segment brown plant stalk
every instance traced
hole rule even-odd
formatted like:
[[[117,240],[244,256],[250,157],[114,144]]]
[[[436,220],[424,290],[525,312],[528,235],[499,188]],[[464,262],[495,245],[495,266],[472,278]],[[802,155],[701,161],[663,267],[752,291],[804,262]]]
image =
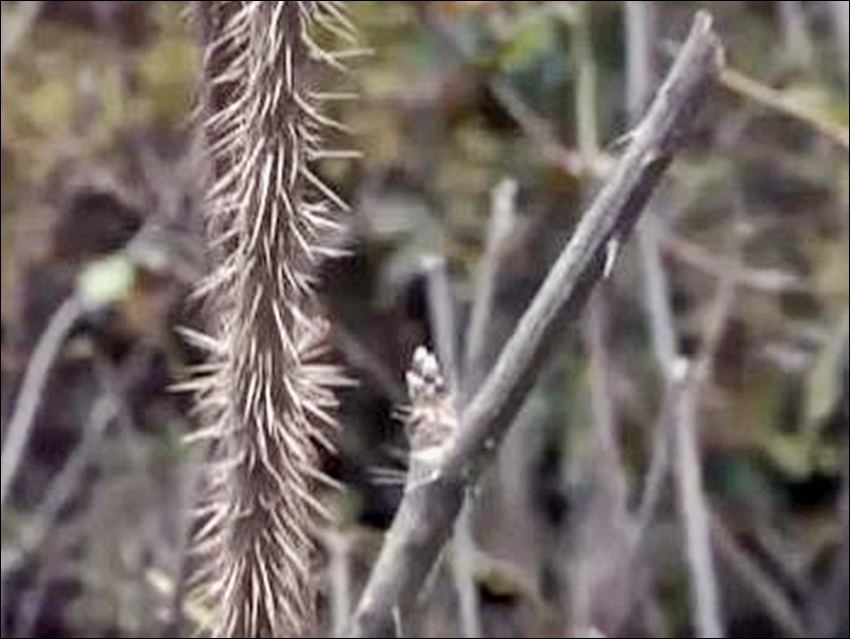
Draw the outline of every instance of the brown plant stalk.
[[[353,31],[338,2],[223,1],[197,4],[204,40],[203,112],[206,154],[211,176],[205,214],[212,269],[199,291],[208,304],[211,336],[195,336],[211,353],[203,374],[193,381],[206,436],[213,442],[207,470],[208,489],[201,505],[195,539],[199,568],[195,576],[202,598],[215,613],[214,636],[231,637],[304,636],[316,628],[314,561],[317,529],[325,515],[315,489],[326,480],[321,471],[321,452],[328,447],[336,402],[331,388],[342,380],[336,369],[321,362],[326,330],[313,294],[319,262],[336,252],[331,243],[338,226],[337,213],[346,206],[319,178],[310,163],[323,154],[320,135],[326,127],[339,126],[321,113],[312,84],[322,63],[335,63],[334,55],[321,49],[314,39],[319,28],[350,39]]]

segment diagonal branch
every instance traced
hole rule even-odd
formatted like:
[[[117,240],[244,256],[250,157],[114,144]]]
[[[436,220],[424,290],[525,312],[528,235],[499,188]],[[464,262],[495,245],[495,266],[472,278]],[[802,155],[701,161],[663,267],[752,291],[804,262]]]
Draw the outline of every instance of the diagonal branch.
[[[646,202],[665,171],[722,64],[722,50],[708,14],[699,13],[687,40],[644,120],[635,129],[631,145],[585,215],[504,348],[494,368],[462,414],[457,441],[445,457],[434,479],[407,492],[403,499],[380,556],[362,596],[348,632],[349,637],[393,636],[395,617],[413,603],[416,590],[424,580],[449,535],[463,502],[465,489],[473,484],[504,436],[530,389],[560,327],[580,313],[591,289],[603,274],[608,241],[628,235]]]

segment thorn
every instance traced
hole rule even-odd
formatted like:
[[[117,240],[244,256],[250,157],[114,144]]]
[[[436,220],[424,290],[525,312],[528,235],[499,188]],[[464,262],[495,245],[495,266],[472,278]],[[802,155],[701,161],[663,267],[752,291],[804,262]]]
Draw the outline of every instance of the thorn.
[[[309,94],[310,98],[317,101],[350,101],[359,100],[360,98],[359,94],[354,92],[325,92],[311,91]]]
[[[603,274],[604,279],[609,279],[614,268],[619,251],[620,245],[620,241],[618,237],[613,237],[606,243],[606,253]]]
[[[363,158],[363,154],[361,151],[351,150],[316,150],[308,152],[311,160],[317,160],[328,159],[337,160],[359,159]]]
[[[636,129],[632,129],[627,131],[614,139],[607,146],[608,153],[615,154],[619,153],[625,150],[634,140],[636,136]]]

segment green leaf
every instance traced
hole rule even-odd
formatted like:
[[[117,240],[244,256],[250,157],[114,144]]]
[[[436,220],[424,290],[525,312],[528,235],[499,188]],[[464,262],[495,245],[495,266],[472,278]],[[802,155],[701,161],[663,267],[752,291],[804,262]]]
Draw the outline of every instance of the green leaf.
[[[79,275],[77,281],[77,293],[85,305],[94,308],[105,306],[127,298],[133,290],[136,278],[136,266],[124,255],[113,255],[90,263]]]

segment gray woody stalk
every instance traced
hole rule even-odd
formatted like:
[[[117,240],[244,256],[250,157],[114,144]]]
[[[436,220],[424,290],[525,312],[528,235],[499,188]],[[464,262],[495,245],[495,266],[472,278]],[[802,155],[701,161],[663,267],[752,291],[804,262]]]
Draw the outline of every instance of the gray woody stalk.
[[[432,480],[406,492],[347,633],[351,637],[394,636],[396,621],[414,601],[417,587],[423,583],[448,536],[462,505],[466,488],[475,482],[481,469],[499,445],[528,391],[558,329],[580,312],[593,285],[602,277],[608,241],[613,237],[627,238],[643,207],[672,160],[722,64],[722,50],[708,14],[699,13],[690,34],[643,121],[636,127],[629,147],[591,205],[504,348],[493,370],[461,414],[459,428],[452,447],[444,456]]]

